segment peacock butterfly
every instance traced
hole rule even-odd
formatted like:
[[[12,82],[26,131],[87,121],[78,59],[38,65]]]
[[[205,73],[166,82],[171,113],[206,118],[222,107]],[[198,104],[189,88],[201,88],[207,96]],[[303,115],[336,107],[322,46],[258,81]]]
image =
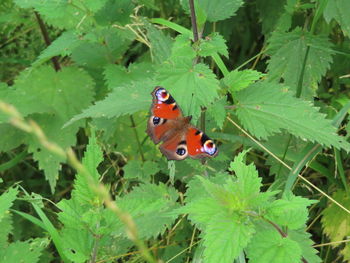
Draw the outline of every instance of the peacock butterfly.
[[[148,122],[147,132],[148,134],[155,144],[157,144],[162,141],[163,142],[159,150],[166,156],[168,160],[182,160],[188,157],[195,159],[206,157],[215,157],[218,153],[218,149],[212,140],[205,134],[192,125],[190,123],[192,116],[184,117],[181,110],[173,98],[167,90],[157,85],[151,94],[153,97],[153,102],[151,106],[151,115]]]

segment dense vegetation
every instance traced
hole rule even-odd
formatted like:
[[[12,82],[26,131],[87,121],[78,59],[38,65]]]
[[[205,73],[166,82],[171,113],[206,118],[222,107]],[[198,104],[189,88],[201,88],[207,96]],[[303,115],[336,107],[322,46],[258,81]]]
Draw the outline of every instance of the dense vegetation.
[[[350,0],[342,0],[91,0],[1,0],[0,8],[0,262],[190,262],[241,263],[350,262],[350,170],[349,145],[350,125],[348,114],[350,110]],[[155,86],[163,86],[172,94],[186,116],[192,115],[192,122],[214,139],[219,148],[218,157],[204,160],[167,161],[145,133],[152,98],[150,94]]]

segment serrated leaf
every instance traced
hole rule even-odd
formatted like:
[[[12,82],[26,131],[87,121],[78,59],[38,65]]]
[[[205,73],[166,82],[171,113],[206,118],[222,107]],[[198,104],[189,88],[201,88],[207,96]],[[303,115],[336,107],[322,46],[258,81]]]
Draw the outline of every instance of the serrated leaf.
[[[275,223],[279,225],[285,226],[291,229],[298,229],[305,225],[307,221],[308,217],[308,211],[307,207],[316,202],[316,201],[303,198],[298,196],[294,196],[291,192],[283,193],[282,199],[276,200],[271,203],[267,210],[265,217]]]
[[[2,248],[6,248],[8,244],[8,235],[12,232],[13,228],[12,222],[12,218],[10,213],[6,213],[2,215],[0,221],[1,226],[0,231],[0,247]],[[1,195],[0,197],[1,199]],[[1,251],[0,253],[1,255]]]
[[[265,74],[262,73],[255,70],[252,70],[248,69],[246,70],[238,71],[236,70],[232,71],[224,77],[223,82],[228,86],[231,93],[241,90],[247,87],[251,84],[263,77]]]
[[[201,63],[194,65],[191,60],[181,61],[177,61],[174,63],[170,62],[164,63],[161,69],[159,70],[158,83],[169,91],[180,106],[186,116],[192,115],[195,120],[199,117],[201,111],[200,106],[209,106],[218,96],[217,92],[219,88],[219,83],[212,71],[208,67],[207,65]]]
[[[157,29],[154,25],[150,24],[146,19],[144,22],[147,30],[147,36],[151,43],[151,48],[152,56],[157,64],[161,64],[162,63],[170,57],[173,42],[169,36],[164,34],[161,30]]]
[[[211,56],[217,53],[218,53],[228,58],[228,52],[227,48],[226,41],[219,33],[215,32],[205,37],[205,39],[200,42],[198,53],[202,56]]]
[[[120,0],[116,1],[112,0],[108,0],[104,7],[101,9],[95,14],[96,20],[99,24],[104,26],[108,25],[112,25],[114,23],[118,24],[123,26],[129,23],[131,23],[131,19],[130,16],[132,13],[135,6],[135,5],[132,1],[126,0]],[[95,0],[91,0],[89,1],[93,1]]]
[[[339,207],[339,206],[332,202],[328,206],[322,213],[323,216],[321,221],[325,232],[329,237],[333,241],[337,241],[341,240],[346,236],[350,235],[350,215],[345,211]],[[345,207],[350,207],[350,198],[344,190],[339,190],[334,193],[332,197],[338,202],[342,204]]]
[[[114,88],[111,93],[108,94],[106,98],[102,100],[97,102],[92,106],[86,109],[81,113],[73,117],[70,121],[65,124],[65,127],[81,119],[90,117],[95,118],[105,117],[109,118],[122,116],[128,114],[132,114],[136,112],[141,110],[145,110],[149,108],[151,104],[151,98],[150,94],[153,89],[156,85],[154,83],[142,81],[143,82],[130,82],[127,86],[119,87]]]
[[[209,221],[207,226],[205,229],[203,237],[204,241],[203,243],[206,248],[204,251],[204,257],[206,262],[229,263],[233,262],[236,257],[241,253],[248,243],[255,231],[254,226],[251,222],[233,218],[221,213],[216,215]]]
[[[55,56],[61,55],[62,56],[67,56],[71,54],[73,49],[77,46],[78,46],[80,41],[75,31],[67,31],[65,32],[64,32],[56,39],[44,50],[41,53],[34,63],[31,65],[34,67],[39,65],[51,58]]]
[[[224,0],[198,0],[197,2],[202,10],[206,13],[207,17],[207,21],[214,22],[226,19],[234,15],[241,5],[243,5],[243,1],[241,0],[232,0],[228,1]],[[184,0],[181,0],[181,3],[186,12],[189,13],[189,6],[188,1]]]
[[[342,148],[348,151],[350,150],[350,145],[345,141],[343,137],[337,135],[335,127],[332,124],[331,120],[325,119],[324,115],[318,112],[317,108],[312,107],[311,103],[296,98],[280,85],[264,82],[258,82],[237,93],[236,92],[237,108],[236,113],[243,126],[256,137],[266,139],[267,137],[279,132],[283,129],[296,136],[313,142],[316,141],[325,146],[334,146],[337,148]]]
[[[0,195],[0,223],[2,219],[3,219],[7,212],[13,204],[14,200],[16,200],[17,195],[18,193],[18,189],[16,188],[9,188],[8,191],[5,192]]]
[[[174,188],[161,184],[158,185],[147,183],[134,188],[130,193],[116,201],[119,207],[124,211],[129,212],[136,224],[140,238],[146,238],[155,237],[160,234],[164,233],[167,228],[171,226],[178,214],[176,213],[169,214],[179,206],[176,202],[178,194]]]
[[[288,237],[293,240],[297,242],[302,250],[302,257],[306,259],[308,263],[320,263],[322,262],[321,258],[317,255],[318,251],[314,248],[311,246],[315,243],[309,238],[311,238],[311,234],[307,233],[305,230],[301,229],[302,230],[289,230],[288,233]]]
[[[207,109],[206,113],[211,117],[211,119],[215,121],[218,128],[222,129],[226,116],[226,111],[225,107],[227,103],[225,97],[224,97],[220,99],[211,104]]]
[[[328,1],[328,3],[323,13],[324,17],[328,24],[332,19],[334,19],[338,22],[342,29],[344,33],[345,36],[346,34],[349,38],[350,36],[350,18],[348,14],[348,10],[350,10],[350,2],[347,0],[335,0],[331,1]]]
[[[144,181],[150,181],[150,175],[154,175],[156,173],[160,170],[158,164],[154,162],[150,161],[140,162],[142,161],[136,160],[131,160],[123,167],[124,173],[124,178],[127,179],[136,179]]]
[[[64,119],[68,119],[90,104],[94,95],[93,88],[94,83],[90,76],[83,70],[73,67],[66,67],[56,73],[51,66],[43,66],[34,69],[22,71],[16,81],[13,89],[6,98],[6,102],[14,105],[23,116],[26,116],[33,113],[50,113],[55,114]]]
[[[271,226],[271,228],[258,231],[257,232],[250,242],[246,251],[250,263],[281,263],[279,262],[288,263],[301,263],[302,252],[301,248],[298,243],[292,240],[288,237],[284,238]]]
[[[0,152],[6,152],[19,146],[24,143],[27,136],[24,132],[16,128],[9,124],[5,123],[1,124],[0,125],[0,135],[1,133],[0,140]]]
[[[92,204],[96,198],[96,193],[91,190],[91,184],[96,185],[99,183],[99,178],[100,176],[97,170],[98,165],[103,159],[103,153],[98,144],[95,135],[94,130],[89,139],[89,144],[88,144],[83,158],[82,163],[91,176],[91,183],[89,178],[86,178],[86,175],[80,174],[78,173],[74,182],[74,189],[72,192],[72,197],[82,204]]]
[[[0,250],[0,262],[12,262],[31,263],[35,263],[39,261],[39,258],[44,247],[40,246],[36,245],[38,244],[33,245],[32,246],[33,242],[27,241],[23,242],[19,241],[17,241],[12,243],[5,249]]]
[[[278,80],[278,81],[282,79],[285,85],[290,86],[295,92],[299,79],[307,49],[309,46],[309,50],[304,71],[301,96],[310,99],[314,95],[322,76],[324,76],[332,61],[332,56],[334,53],[332,45],[325,36],[317,36],[310,33],[302,31],[299,27],[288,33],[278,31],[274,32],[269,40],[268,51],[271,57],[268,63],[269,78]]]

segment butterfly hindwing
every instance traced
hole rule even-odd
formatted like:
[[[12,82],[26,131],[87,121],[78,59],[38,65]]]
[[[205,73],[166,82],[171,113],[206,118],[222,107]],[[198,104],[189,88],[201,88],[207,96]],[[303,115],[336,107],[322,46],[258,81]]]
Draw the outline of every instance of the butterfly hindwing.
[[[218,149],[212,140],[205,134],[190,124],[191,117],[184,117],[181,110],[176,103],[173,97],[164,88],[157,86],[152,93],[153,101],[151,108],[151,116],[148,122],[147,132],[154,143],[158,144],[159,142],[163,141],[163,143],[160,147],[161,152],[170,160],[182,160],[188,157],[195,159],[206,157],[213,157],[217,155]]]

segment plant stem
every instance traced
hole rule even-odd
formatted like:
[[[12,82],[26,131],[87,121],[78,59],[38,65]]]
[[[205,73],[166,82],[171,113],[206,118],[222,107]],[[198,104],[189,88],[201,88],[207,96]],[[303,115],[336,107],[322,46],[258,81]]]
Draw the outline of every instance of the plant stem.
[[[193,0],[189,0],[189,3],[191,15],[191,19],[193,34],[194,38],[194,42],[197,42],[199,39],[198,29],[197,25],[195,9],[194,5],[194,1]]]
[[[141,143],[137,132],[135,123],[134,119],[132,115],[130,115],[131,125],[132,123],[132,128],[134,132],[135,136],[138,146],[142,162],[145,162],[145,160],[142,149]]]
[[[34,13],[38,22],[39,26],[45,42],[46,46],[49,46],[51,43],[51,41],[49,37],[47,29],[45,25],[38,12],[35,11]],[[61,67],[58,61],[58,57],[54,56],[56,57],[52,57],[51,60],[54,66],[56,72],[57,71],[61,70]]]

